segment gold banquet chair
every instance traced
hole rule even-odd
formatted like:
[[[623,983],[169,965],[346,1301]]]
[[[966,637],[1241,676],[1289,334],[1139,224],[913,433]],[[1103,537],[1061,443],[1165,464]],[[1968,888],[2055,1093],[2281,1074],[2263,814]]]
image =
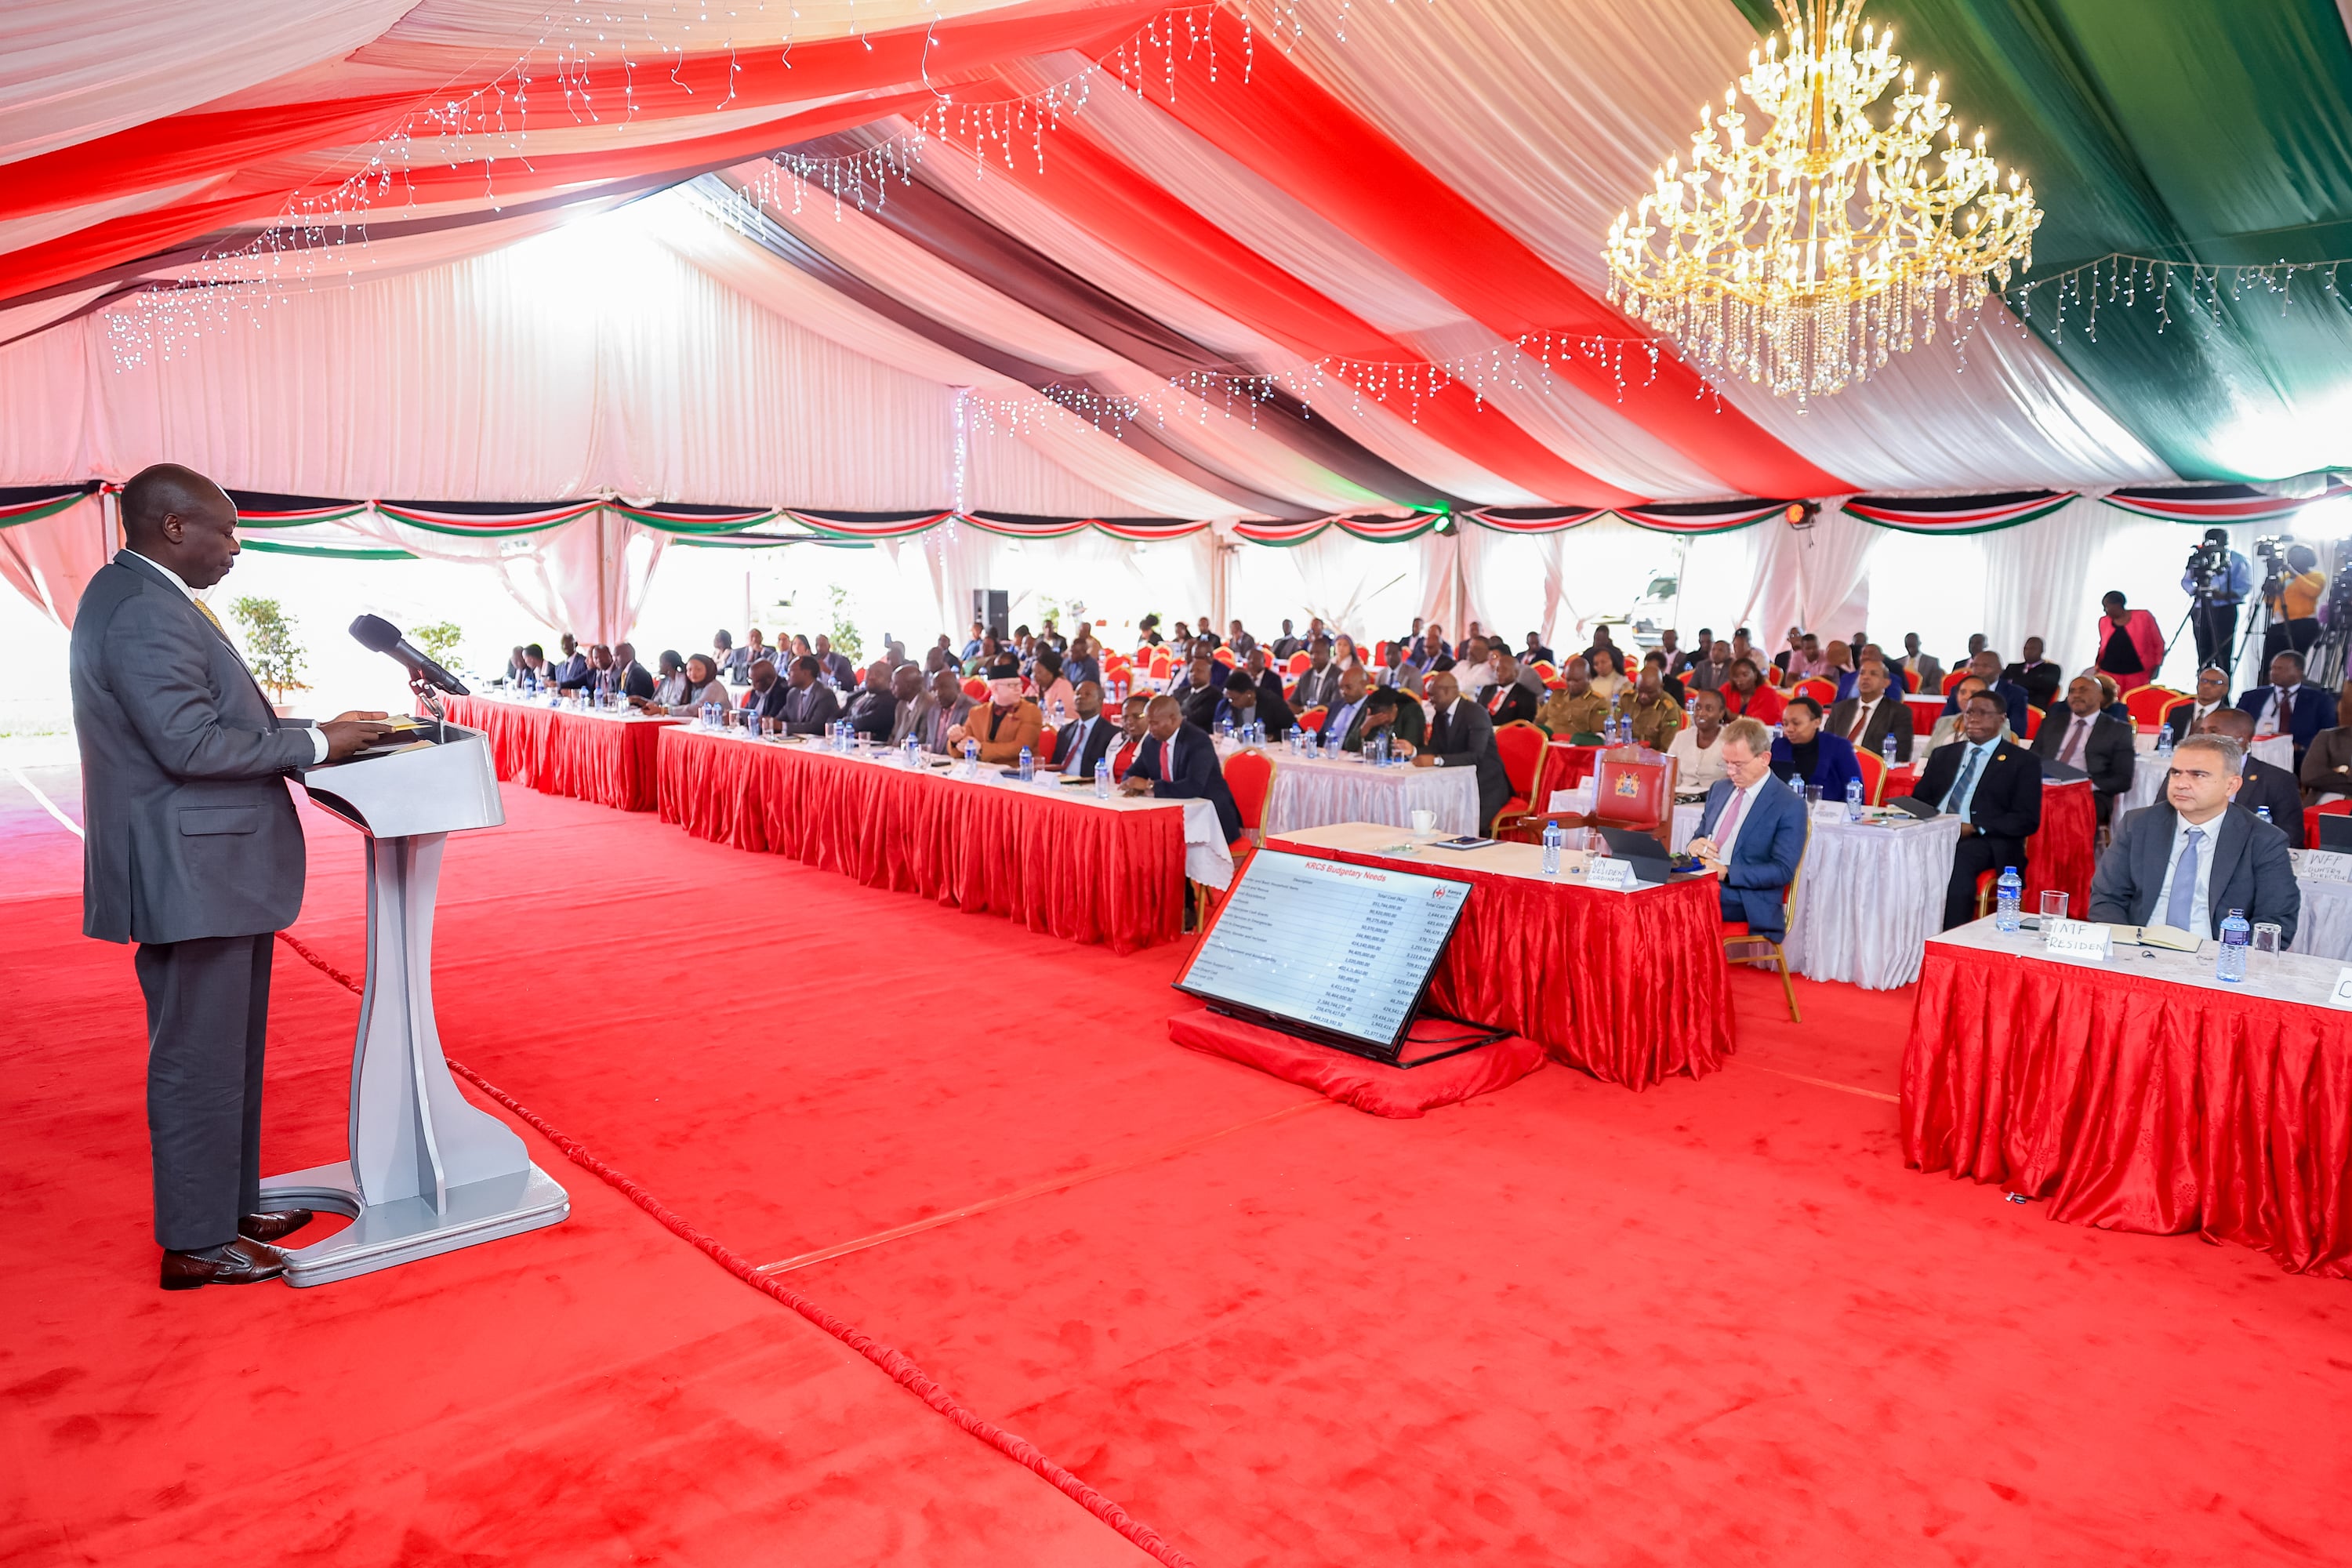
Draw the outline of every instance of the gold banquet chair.
[[[1791,1021],[1801,1022],[1782,944],[1749,931],[1746,922],[1724,921],[1722,939],[1727,963],[1777,964]],[[1810,850],[1811,822],[1808,815],[1805,848],[1801,854],[1799,865],[1784,894],[1783,938],[1792,930],[1795,904],[1803,872],[1804,860]]]

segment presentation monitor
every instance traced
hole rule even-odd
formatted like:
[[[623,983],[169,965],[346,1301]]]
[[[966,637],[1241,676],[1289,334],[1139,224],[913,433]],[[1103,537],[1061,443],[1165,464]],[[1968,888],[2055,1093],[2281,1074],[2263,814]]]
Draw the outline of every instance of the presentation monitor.
[[[1464,882],[1290,852],[1266,851],[1251,858],[1176,984],[1213,1009],[1385,1062],[1398,1063],[1412,1020],[1472,888]]]

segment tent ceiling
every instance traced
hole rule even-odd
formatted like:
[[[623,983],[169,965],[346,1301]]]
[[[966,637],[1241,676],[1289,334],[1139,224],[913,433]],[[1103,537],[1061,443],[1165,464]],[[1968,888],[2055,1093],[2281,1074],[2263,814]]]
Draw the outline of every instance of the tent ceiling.
[[[2286,292],[2234,272],[2220,289],[2180,270],[2130,289],[2114,254],[2228,266],[2352,256],[2352,44],[2335,0],[2117,7],[2102,0],[1872,0],[1871,12],[2032,177],[2048,213],[2030,306],[1895,360],[1870,382],[1801,410],[1744,384],[1710,387],[1605,302],[1597,249],[1604,227],[1753,47],[1764,0],[1297,0],[1275,13],[1120,0],[838,0],[632,7],[626,19],[529,0],[288,0],[266,8],[206,0],[28,0],[0,21],[0,410],[24,416],[0,447],[0,485],[114,476],[193,431],[247,459],[236,479],[257,489],[366,494],[368,460],[273,473],[236,422],[273,406],[245,386],[356,327],[404,386],[479,368],[527,275],[474,263],[586,214],[614,213],[726,300],[661,305],[676,330],[740,331],[741,310],[782,317],[790,374],[717,342],[664,344],[679,374],[733,366],[836,493],[719,493],[726,484],[814,480],[724,442],[762,440],[757,419],[676,435],[677,386],[591,353],[600,399],[576,395],[545,321],[514,342],[550,359],[520,380],[554,388],[529,493],[578,493],[614,467],[656,474],[667,500],[776,505],[1039,505],[1057,489],[1097,511],[1280,519],[1436,506],[1612,507],[1756,496],[2101,489],[2190,479],[2277,479],[2352,461],[2352,308],[2315,271]],[[1066,479],[994,498],[946,494],[1008,438]],[[871,437],[877,416],[917,405],[962,457],[906,472],[906,441]],[[301,302],[353,284],[408,291],[352,308]],[[2081,267],[2097,264],[2105,299],[2092,336]],[[134,363],[178,354],[209,367],[202,378]],[[193,339],[236,331],[260,338],[231,353]],[[860,438],[891,474],[849,475]],[[403,440],[397,419],[348,438]],[[634,279],[687,287],[637,258]]]

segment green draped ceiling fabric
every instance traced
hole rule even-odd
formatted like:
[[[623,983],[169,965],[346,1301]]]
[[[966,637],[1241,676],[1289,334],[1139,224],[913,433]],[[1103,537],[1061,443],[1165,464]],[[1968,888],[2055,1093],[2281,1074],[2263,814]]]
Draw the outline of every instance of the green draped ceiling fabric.
[[[2189,268],[2323,262],[2352,258],[2352,40],[2336,0],[1870,0],[1865,18],[1895,26],[1897,50],[1924,75],[1937,72],[1967,127],[1985,126],[1995,155],[2026,173],[2047,216],[2035,242],[2035,268],[2011,304],[2116,416],[2187,480],[2268,480],[2352,462],[2352,302],[2324,269],[2273,286],[2259,278],[2219,284]],[[1765,31],[1778,26],[1769,0],[1729,0]],[[2177,264],[2151,288],[2149,267],[2108,257],[2159,258]]]

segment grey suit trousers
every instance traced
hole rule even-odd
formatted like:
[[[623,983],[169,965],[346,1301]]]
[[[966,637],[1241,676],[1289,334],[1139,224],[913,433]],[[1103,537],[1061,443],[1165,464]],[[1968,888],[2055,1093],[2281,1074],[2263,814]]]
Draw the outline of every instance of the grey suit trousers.
[[[257,1212],[264,1049],[274,935],[263,933],[143,944],[136,950],[135,967],[145,997],[149,1026],[148,1111],[152,1153],[156,1239],[164,1249],[187,1252],[235,1240],[239,1215]]]

